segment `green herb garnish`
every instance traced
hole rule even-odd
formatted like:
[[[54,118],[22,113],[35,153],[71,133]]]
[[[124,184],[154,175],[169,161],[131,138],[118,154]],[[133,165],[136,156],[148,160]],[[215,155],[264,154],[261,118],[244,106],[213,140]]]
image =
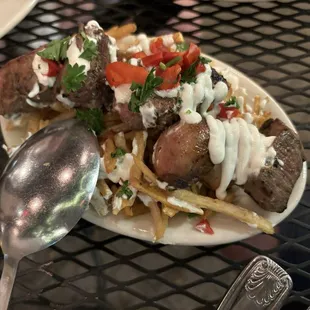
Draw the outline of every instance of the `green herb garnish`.
[[[155,88],[162,84],[163,80],[161,77],[157,77],[154,75],[155,69],[156,68],[152,68],[148,75],[144,84],[144,85],[139,84],[135,82],[132,83],[130,88],[132,92],[131,97],[129,104],[129,110],[135,112],[139,112],[139,109],[145,102],[154,92]]]
[[[181,82],[184,83],[195,83],[196,81],[196,68],[198,64],[199,60],[197,60],[197,61],[191,64],[188,69],[184,70],[184,71],[181,76]]]
[[[159,64],[159,68],[164,71],[165,70],[167,69],[166,65],[164,63],[160,62]]]
[[[185,42],[181,42],[183,43],[177,43],[176,46],[176,50],[180,52],[187,51],[189,47],[189,43]]]
[[[96,108],[92,109],[88,109],[86,110],[78,109],[76,111],[76,118],[85,121],[90,129],[92,129],[98,136],[104,128],[103,123],[103,114],[101,110]]]
[[[98,51],[97,46],[95,42],[91,40],[85,35],[83,36],[82,34],[82,36],[84,39],[83,49],[84,49],[83,53],[78,57],[81,58],[91,61],[98,53]]]
[[[129,181],[125,181],[120,189],[117,193],[116,196],[118,197],[122,197],[123,195],[127,196],[127,199],[130,199],[131,198],[133,194],[132,190],[128,187],[129,183]]]
[[[212,60],[208,58],[201,56],[199,56],[199,59],[202,64],[210,64],[208,63],[212,62]]]
[[[170,67],[174,65],[179,62],[182,58],[181,56],[178,56],[172,59],[168,62],[167,62],[165,66],[168,67]]]
[[[125,155],[126,154],[125,150],[124,150],[121,148],[116,148],[115,152],[112,152],[111,155],[112,158],[118,158]]]
[[[77,63],[73,66],[69,64],[68,65],[64,75],[62,79],[63,86],[64,86],[67,92],[74,91],[78,90],[82,85],[82,82],[86,79],[86,75],[84,71],[85,69],[85,65],[79,66]]]
[[[189,109],[184,113],[189,114],[191,114],[193,112]]]
[[[36,53],[43,58],[50,59],[55,61],[59,61],[64,60],[67,58],[67,54],[66,54],[68,47],[70,39],[70,37],[67,37],[60,40],[55,40],[48,43],[45,49]]]
[[[238,110],[240,107],[240,105],[239,105],[236,97],[235,96],[231,96],[233,97],[229,98],[228,102],[227,100],[226,103],[223,105],[226,107],[233,106],[237,108]]]

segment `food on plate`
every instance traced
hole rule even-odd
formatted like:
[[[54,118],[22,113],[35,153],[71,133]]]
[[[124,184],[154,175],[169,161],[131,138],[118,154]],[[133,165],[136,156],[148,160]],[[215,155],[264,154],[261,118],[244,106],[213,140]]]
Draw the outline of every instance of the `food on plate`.
[[[102,163],[96,190],[90,203],[101,217],[110,213],[131,218],[149,212],[153,220],[155,239],[161,239],[171,218],[185,212],[196,222],[193,229],[208,234],[217,233],[212,227],[212,217],[219,212],[270,234],[275,231],[268,220],[250,210],[240,207],[234,190],[236,186],[243,189],[263,209],[274,212],[282,212],[286,209],[289,197],[302,170],[303,150],[298,136],[278,119],[274,119],[268,108],[268,98],[249,98],[245,89],[240,88],[227,72],[217,70],[214,62],[201,53],[200,48],[196,44],[186,42],[181,33],[168,34],[152,38],[142,34],[135,35],[136,25],[130,24],[104,31],[95,21],[90,21],[75,34],[70,37],[54,41],[26,55],[13,60],[0,69],[0,113],[6,117],[6,131],[20,127],[24,128],[25,138],[56,120],[76,117],[85,121],[98,137],[101,148]],[[11,154],[18,145],[11,145],[7,150]]]

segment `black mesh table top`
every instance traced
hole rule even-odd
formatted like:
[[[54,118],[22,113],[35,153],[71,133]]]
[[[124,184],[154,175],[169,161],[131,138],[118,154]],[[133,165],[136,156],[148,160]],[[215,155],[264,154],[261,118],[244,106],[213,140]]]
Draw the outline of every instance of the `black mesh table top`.
[[[23,310],[50,309],[142,309],[146,310],[165,309],[169,310],[190,309],[214,309],[240,271],[250,259],[260,254],[269,256],[287,270],[294,282],[293,290],[283,309],[306,309],[310,304],[310,185],[308,176],[308,184],[302,200],[291,216],[276,228],[276,234],[272,236],[260,235],[241,242],[210,248],[151,244],[112,233],[82,220],[69,235],[53,247],[23,259],[20,266],[9,309]],[[230,64],[249,76],[274,96],[295,124],[305,148],[306,158],[310,160],[310,6],[309,0],[245,1],[240,2],[184,0],[175,1],[117,0],[41,0],[27,17],[0,41],[0,60],[2,64],[47,42],[73,32],[79,23],[95,19],[105,28],[133,20],[141,32],[156,35],[174,31],[182,31],[185,37],[199,44],[204,52]],[[6,164],[4,154],[0,165]]]

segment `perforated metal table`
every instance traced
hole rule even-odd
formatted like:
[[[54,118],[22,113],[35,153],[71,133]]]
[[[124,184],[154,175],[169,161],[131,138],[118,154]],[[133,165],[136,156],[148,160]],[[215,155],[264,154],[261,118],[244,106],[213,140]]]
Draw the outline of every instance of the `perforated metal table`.
[[[234,244],[210,248],[155,245],[115,234],[95,226],[82,220],[67,237],[55,246],[44,251],[26,258],[21,263],[11,303],[11,309],[140,309],[148,310],[163,309],[214,309],[238,273],[249,260],[259,254],[270,256],[288,271],[294,282],[294,289],[283,309],[306,309],[310,304],[310,188],[308,183],[304,196],[298,207],[290,217],[278,227],[275,236],[262,235]],[[305,148],[306,156],[310,161],[310,55],[310,3],[306,0],[255,1],[251,3],[247,2],[182,0],[178,1],[108,0],[67,0],[49,1],[41,1],[27,18],[0,41],[0,58],[1,64],[49,41],[73,32],[79,23],[95,18],[104,28],[134,20],[141,31],[151,35],[174,31],[182,31],[187,38],[200,44],[202,50],[234,66],[255,80],[277,99],[296,125]],[[5,157],[2,153],[1,166],[5,164]]]

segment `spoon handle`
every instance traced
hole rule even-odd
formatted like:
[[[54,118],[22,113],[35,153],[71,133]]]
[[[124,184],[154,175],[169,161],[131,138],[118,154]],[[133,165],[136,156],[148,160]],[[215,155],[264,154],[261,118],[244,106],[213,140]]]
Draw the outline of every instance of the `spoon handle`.
[[[262,256],[258,256],[247,266],[237,278],[223,299],[217,310],[257,310],[261,309],[268,310],[276,310],[280,309],[283,302],[290,292],[292,288],[292,281],[290,277],[281,267],[268,257]]]
[[[8,256],[9,255],[5,255],[4,258],[4,263],[0,284],[0,310],[7,310],[15,279],[19,262],[19,258],[18,260]]]

